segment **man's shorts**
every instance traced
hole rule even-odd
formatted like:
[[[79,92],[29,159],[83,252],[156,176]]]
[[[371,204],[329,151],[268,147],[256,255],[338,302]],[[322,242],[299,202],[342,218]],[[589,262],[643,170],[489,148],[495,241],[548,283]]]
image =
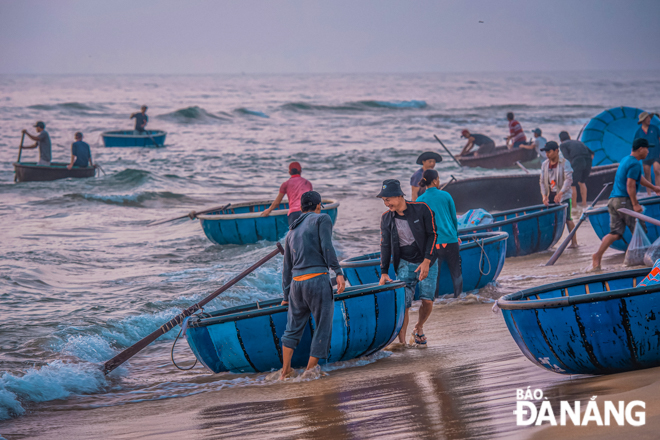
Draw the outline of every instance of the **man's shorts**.
[[[586,183],[587,178],[589,177],[592,165],[592,159],[582,156],[575,159],[571,164],[573,171],[573,186],[577,186],[576,183]]]
[[[477,154],[482,155],[490,154],[494,152],[496,147],[494,143],[486,143],[478,147]]]
[[[567,211],[566,217],[566,221],[571,221],[573,220],[571,212],[572,210],[572,199],[570,198],[561,202],[562,204],[566,204],[568,206]],[[556,193],[551,191],[549,197],[550,204],[551,203],[555,203],[554,200]]]
[[[653,166],[653,164],[657,162],[660,163],[660,158],[652,158],[648,159],[644,159],[643,161],[643,165],[652,166]]]
[[[410,309],[415,293],[415,288],[419,283],[420,291],[420,299],[431,300],[432,302],[435,298],[438,276],[438,266],[437,261],[430,266],[428,276],[420,282],[418,279],[418,272],[414,271],[419,267],[420,263],[411,263],[405,260],[401,259],[396,273],[397,279],[406,282],[405,291],[405,307]]]
[[[631,199],[627,197],[615,197],[608,200],[608,209],[610,216],[610,234],[615,234],[621,236],[624,234],[626,226],[633,232],[635,227],[635,220],[632,216],[621,214],[618,209],[622,208],[633,210]]]

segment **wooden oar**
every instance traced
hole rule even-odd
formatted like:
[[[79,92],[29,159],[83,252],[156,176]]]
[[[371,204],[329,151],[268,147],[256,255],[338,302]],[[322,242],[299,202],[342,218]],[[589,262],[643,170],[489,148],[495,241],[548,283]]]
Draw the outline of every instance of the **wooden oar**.
[[[657,226],[660,226],[660,220],[654,218],[640,213],[638,213],[635,211],[624,208],[619,208],[618,211],[624,214],[629,215],[640,220],[650,223]]]
[[[202,308],[206,304],[219,295],[227,290],[250,273],[278,254],[284,254],[284,249],[278,241],[276,244],[277,248],[217,290],[199,302],[184,310],[178,315],[138,342],[120,353],[105,363],[103,367],[104,374],[108,374],[154,341],[160,336],[166,333],[177,325],[181,325],[184,319]]]
[[[520,168],[526,172],[526,174],[530,174],[530,171],[519,161],[515,161],[516,165],[520,167]]]
[[[19,151],[17,161],[17,163],[20,163],[21,156],[22,152],[25,134],[26,133],[22,133],[22,135],[19,147]],[[14,181],[17,182],[18,176],[18,174],[15,174]]]
[[[561,245],[557,249],[552,256],[544,266],[552,266],[557,260],[561,255],[568,245],[568,244],[576,233],[581,224],[586,220],[587,215],[587,211],[591,210],[595,205],[602,195],[612,182],[610,182],[605,184],[603,188],[594,200],[587,210],[583,211],[583,212],[578,222]]]
[[[154,138],[150,135],[148,131],[145,131],[145,132],[147,135],[152,141],[156,146],[158,148],[164,147],[164,145],[162,146],[157,143]]]
[[[434,138],[442,145],[445,150],[456,163],[462,168],[463,166],[452,154],[440,139],[434,134]]]
[[[204,214],[215,211],[222,211],[228,208],[232,204],[230,203],[226,205],[210,208],[203,211],[195,212],[197,211],[192,211],[191,213],[177,217],[165,220],[157,221],[148,224],[147,226],[153,226],[169,222],[186,218],[194,219],[198,215]],[[190,215],[193,214],[193,216]]]
[[[443,185],[442,186],[440,189],[440,190],[444,190],[444,188],[448,186],[451,182],[456,181],[458,180],[452,175],[451,174],[451,179]]]

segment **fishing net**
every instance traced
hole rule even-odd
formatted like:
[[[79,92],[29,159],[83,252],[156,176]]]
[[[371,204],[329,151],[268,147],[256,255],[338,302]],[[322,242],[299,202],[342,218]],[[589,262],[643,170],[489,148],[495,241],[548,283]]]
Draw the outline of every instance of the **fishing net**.
[[[458,229],[463,229],[480,225],[485,225],[490,224],[494,222],[493,216],[484,209],[479,208],[477,209],[471,209],[462,215],[457,216],[458,224]]]
[[[650,241],[640,224],[638,219],[635,220],[635,228],[624,259],[624,265],[629,266],[633,266],[644,265],[645,253],[651,246]]]
[[[656,239],[646,252],[644,258],[644,264],[647,266],[653,266],[660,258],[660,238]]]

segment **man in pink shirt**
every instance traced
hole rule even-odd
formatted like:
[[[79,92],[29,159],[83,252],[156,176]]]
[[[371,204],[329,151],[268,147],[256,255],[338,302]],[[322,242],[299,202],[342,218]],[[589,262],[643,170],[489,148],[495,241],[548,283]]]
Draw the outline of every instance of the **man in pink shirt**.
[[[260,216],[268,216],[273,210],[277,208],[286,194],[289,202],[288,222],[290,226],[301,214],[301,196],[306,192],[313,190],[311,182],[301,177],[301,166],[298,161],[289,163],[289,173],[292,177],[281,185],[278,196],[268,209],[266,209]]]
[[[512,146],[511,148],[519,148],[521,144],[526,142],[526,137],[520,123],[514,119],[514,114],[511,112],[507,113],[508,125],[510,134],[507,138],[507,143],[511,142]]]

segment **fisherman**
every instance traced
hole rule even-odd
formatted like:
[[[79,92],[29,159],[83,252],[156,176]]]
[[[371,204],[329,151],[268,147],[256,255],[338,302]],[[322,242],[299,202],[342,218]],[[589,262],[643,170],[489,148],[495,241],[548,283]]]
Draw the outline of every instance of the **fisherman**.
[[[654,185],[643,176],[640,161],[647,157],[650,145],[645,138],[639,138],[633,142],[631,155],[627,156],[621,160],[615,175],[614,184],[608,202],[608,209],[610,217],[610,233],[604,237],[598,250],[592,257],[592,265],[587,271],[600,270],[602,257],[611,244],[623,237],[627,225],[632,233],[635,227],[635,219],[631,216],[620,213],[618,209],[622,208],[631,209],[640,214],[643,210],[637,199],[637,193],[640,183],[660,196],[660,186]]]
[[[523,130],[521,125],[518,121],[514,119],[514,115],[512,112],[508,112],[507,115],[508,125],[510,134],[506,139],[508,145],[511,141],[512,146],[508,148],[519,148],[522,143],[526,142],[526,137]]]
[[[289,173],[291,177],[288,180],[281,184],[278,195],[273,203],[260,215],[263,217],[269,216],[271,212],[279,206],[286,194],[289,204],[288,219],[288,224],[292,225],[295,220],[302,215],[300,198],[303,193],[313,190],[312,183],[301,177],[301,166],[299,162],[291,162],[289,165]]]
[[[566,216],[566,224],[569,234],[575,226],[571,213],[572,209],[572,194],[571,190],[573,179],[573,170],[569,161],[559,155],[559,145],[554,141],[548,141],[542,149],[546,155],[547,159],[542,163],[540,179],[540,189],[544,205],[548,206],[550,203],[565,204],[568,206]],[[576,233],[572,238],[572,242],[570,247],[574,248],[578,246]]]
[[[143,134],[146,126],[148,122],[148,116],[145,114],[148,108],[145,104],[141,108],[141,112],[132,113],[129,119],[135,118],[135,128],[136,134]]]
[[[412,200],[414,201],[423,194],[425,189],[420,187],[419,183],[422,178],[423,173],[427,170],[435,168],[436,163],[441,162],[443,158],[438,153],[432,152],[425,152],[418,157],[416,163],[423,166],[413,174],[410,180],[412,191]]]
[[[80,167],[94,166],[91,153],[90,147],[87,143],[83,141],[83,134],[80,132],[76,132],[74,136],[75,141],[71,146],[71,162],[67,167],[70,171],[73,166]]]
[[[25,129],[22,130],[23,133],[36,142],[33,146],[23,146],[22,149],[33,149],[39,147],[39,160],[37,165],[44,166],[50,166],[51,162],[51,142],[49,134],[45,129],[45,123],[39,120],[34,126],[37,132],[37,135],[32,135]]]
[[[520,145],[521,148],[532,150],[536,150],[538,156],[542,156],[542,151],[547,141],[542,135],[542,131],[540,128],[536,128],[532,132],[533,134],[533,138],[530,138],[528,142],[526,142]]]
[[[289,304],[286,329],[281,339],[283,366],[280,376],[280,381],[292,376],[291,359],[309,321],[310,313],[314,318],[315,325],[310,350],[310,356],[306,370],[302,377],[311,376],[319,370],[318,361],[328,357],[331,339],[334,308],[333,290],[328,272],[330,268],[335,273],[337,284],[337,294],[341,294],[345,288],[345,280],[332,243],[332,222],[329,216],[321,213],[321,195],[313,190],[304,193],[300,199],[302,214],[290,227],[285,242],[285,249],[282,273],[282,284],[284,295],[282,305]]]
[[[572,198],[573,206],[577,206],[577,184],[580,186],[581,202],[582,209],[586,209],[587,205],[587,190],[586,181],[589,177],[592,165],[592,161],[594,154],[585,144],[577,140],[571,140],[568,132],[562,131],[559,135],[561,143],[559,147],[563,155],[570,163],[573,170],[573,175]]]
[[[649,148],[653,148],[649,153],[643,164],[644,175],[647,180],[651,181],[651,169],[653,168],[656,184],[660,184],[660,147],[660,128],[655,125],[651,125],[651,120],[653,115],[643,111],[639,116],[638,122],[641,126],[635,134],[634,139],[645,138],[649,144]],[[647,192],[651,192],[647,187]]]
[[[433,212],[437,235],[437,240],[434,247],[434,251],[437,259],[438,277],[439,277],[443,260],[448,264],[453,285],[455,299],[463,292],[463,282],[460,251],[461,240],[458,236],[458,224],[455,206],[452,196],[447,192],[440,190],[440,179],[436,170],[426,170],[419,185],[427,190],[418,200],[427,204]],[[420,308],[420,318],[415,329],[417,333],[423,334],[423,325],[427,318],[422,320]]]
[[[437,236],[433,213],[426,203],[406,201],[398,180],[390,179],[383,182],[382,189],[377,197],[381,198],[388,209],[381,217],[381,248],[380,252],[381,270],[380,286],[392,281],[388,275],[391,257],[393,260],[393,265],[397,278],[405,283],[405,313],[402,327],[398,335],[399,342],[404,344],[409,320],[409,312],[415,292],[415,287],[419,283],[421,304],[418,321],[412,334],[411,345],[422,348],[426,347],[427,340],[424,334],[418,331],[431,314],[437,283],[438,267],[434,251]]]
[[[472,149],[475,145],[479,147],[477,151],[473,154],[476,157],[483,155],[492,153],[495,149],[495,143],[490,137],[480,134],[475,133],[471,134],[468,129],[463,129],[461,137],[468,139],[467,142],[460,154],[457,156],[460,157],[469,154]]]

